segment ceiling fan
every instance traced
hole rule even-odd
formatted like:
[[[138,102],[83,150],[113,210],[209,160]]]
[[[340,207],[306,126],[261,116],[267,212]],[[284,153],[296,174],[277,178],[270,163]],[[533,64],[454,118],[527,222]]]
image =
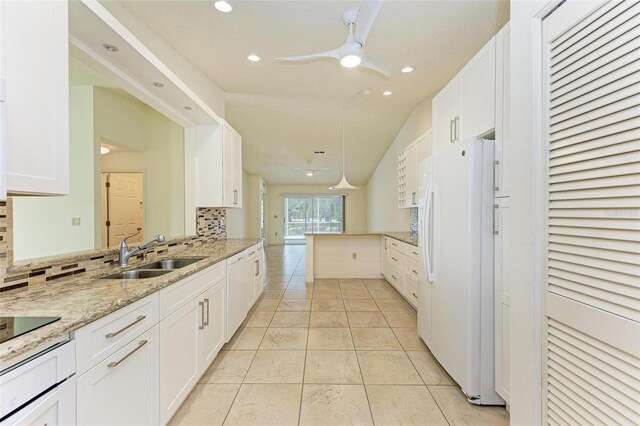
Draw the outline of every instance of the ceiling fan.
[[[366,0],[359,10],[348,10],[342,13],[342,20],[348,28],[348,34],[345,43],[341,46],[335,49],[329,51],[318,53],[298,56],[280,57],[274,59],[284,61],[299,62],[310,61],[322,58],[331,58],[339,60],[342,66],[348,68],[353,68],[359,66],[370,69],[389,77],[391,76],[391,67],[372,57],[364,55],[364,44],[376,17],[382,4],[382,0]]]
[[[311,162],[307,162],[307,167],[305,168],[297,168],[299,167],[294,168],[294,170],[303,171],[309,177],[310,177],[314,176],[316,172],[326,171],[330,169],[328,168],[310,168],[311,166]]]

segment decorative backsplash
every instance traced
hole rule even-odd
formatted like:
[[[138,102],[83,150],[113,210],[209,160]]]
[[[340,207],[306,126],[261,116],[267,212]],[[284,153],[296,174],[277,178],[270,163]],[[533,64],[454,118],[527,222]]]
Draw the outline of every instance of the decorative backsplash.
[[[12,237],[11,197],[6,201],[0,201],[0,292],[23,287],[47,282],[52,280],[99,269],[107,265],[111,265],[118,262],[118,254],[116,249],[99,249],[81,254],[75,254],[63,255],[39,261],[12,266],[7,270],[12,261],[11,241]],[[196,208],[196,225],[197,235],[175,239],[167,240],[164,244],[156,245],[149,249],[147,258],[151,260],[158,256],[182,250],[184,246],[193,247],[217,239],[226,238],[226,213],[225,209],[207,208]],[[139,255],[129,260],[132,265],[142,260],[143,256]]]
[[[418,224],[419,220],[418,217],[418,213],[419,209],[417,208],[411,208],[410,211],[410,232],[411,238],[417,239],[418,237]]]

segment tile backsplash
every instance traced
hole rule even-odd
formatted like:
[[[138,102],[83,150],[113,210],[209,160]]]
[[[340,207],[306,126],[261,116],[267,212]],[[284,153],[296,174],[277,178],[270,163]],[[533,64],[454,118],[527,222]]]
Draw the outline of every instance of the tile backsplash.
[[[63,255],[32,262],[23,262],[18,265],[12,265],[12,213],[11,198],[5,201],[0,201],[0,292],[46,282],[56,279],[97,269],[117,262],[118,256],[117,249],[99,249],[78,254]],[[196,235],[180,238],[167,240],[164,244],[153,246],[148,252],[149,259],[179,250],[186,246],[196,246],[217,239],[226,238],[226,209],[210,208],[196,208]],[[131,259],[130,263],[134,264],[144,258],[139,254],[135,259]]]
[[[410,232],[411,238],[417,239],[418,237],[418,213],[419,209],[417,208],[411,208],[410,211]]]

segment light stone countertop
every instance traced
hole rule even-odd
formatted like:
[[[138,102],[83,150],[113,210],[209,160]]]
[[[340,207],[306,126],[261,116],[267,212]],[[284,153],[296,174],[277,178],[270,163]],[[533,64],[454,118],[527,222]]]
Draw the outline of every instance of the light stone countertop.
[[[41,284],[33,285],[0,293],[0,311],[2,316],[61,316],[58,321],[0,344],[0,363],[71,332],[199,271],[226,259],[263,240],[257,239],[222,239],[161,256],[156,259],[202,257],[206,258],[185,267],[155,278],[131,280],[107,280],[99,277],[141,266],[142,262],[127,268],[111,266]]]
[[[336,233],[305,233],[305,235],[313,235],[314,237],[321,236],[369,236],[367,235],[376,236],[386,236],[400,241],[418,247],[418,239],[412,237],[410,232],[379,231],[348,231],[350,232]]]

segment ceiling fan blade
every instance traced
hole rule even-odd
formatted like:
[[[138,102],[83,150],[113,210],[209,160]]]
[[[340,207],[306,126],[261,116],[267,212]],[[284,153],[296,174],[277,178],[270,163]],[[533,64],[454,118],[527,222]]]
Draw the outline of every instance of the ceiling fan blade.
[[[365,1],[359,10],[355,26],[354,40],[362,45],[364,45],[374,21],[379,11],[382,4],[382,0],[365,0]]]
[[[388,78],[392,75],[391,67],[376,59],[369,56],[365,56],[362,60],[360,66],[366,68],[373,70],[384,75]]]
[[[310,61],[321,58],[328,58],[339,59],[340,57],[339,53],[339,49],[335,49],[333,50],[319,53],[304,55],[297,56],[279,57],[274,59],[282,61],[299,62]]]

